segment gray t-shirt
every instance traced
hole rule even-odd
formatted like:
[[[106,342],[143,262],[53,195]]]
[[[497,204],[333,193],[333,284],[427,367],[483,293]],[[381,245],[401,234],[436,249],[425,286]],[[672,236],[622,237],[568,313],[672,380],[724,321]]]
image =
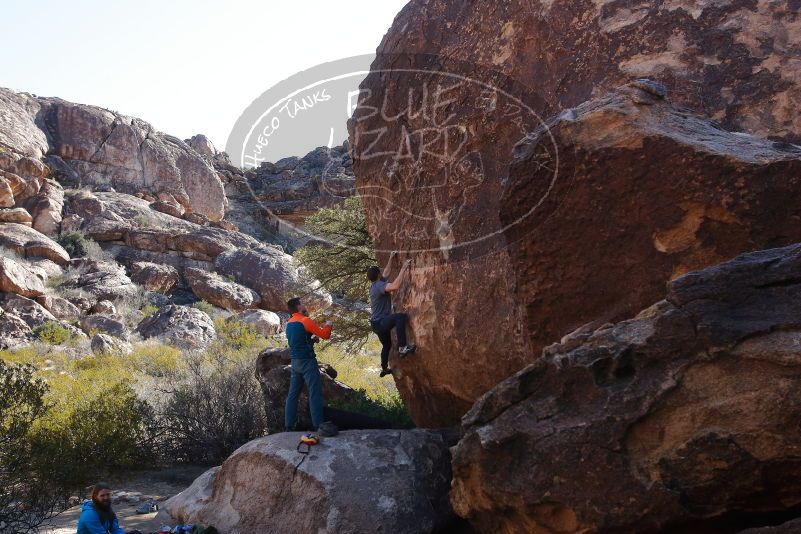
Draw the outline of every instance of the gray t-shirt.
[[[392,305],[390,293],[386,292],[385,289],[387,282],[383,280],[378,280],[371,285],[370,290],[371,312],[371,321],[377,321],[392,314]]]

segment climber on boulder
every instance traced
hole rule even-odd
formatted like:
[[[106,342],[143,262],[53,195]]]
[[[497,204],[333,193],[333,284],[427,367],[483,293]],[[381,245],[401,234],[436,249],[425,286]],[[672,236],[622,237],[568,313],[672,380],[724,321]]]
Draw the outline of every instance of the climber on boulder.
[[[286,335],[291,352],[291,372],[290,385],[285,407],[285,426],[288,431],[294,429],[298,421],[297,406],[302,386],[305,381],[308,392],[309,407],[313,426],[323,437],[336,435],[337,429],[333,423],[323,421],[323,404],[322,383],[318,364],[313,344],[319,340],[315,338],[329,339],[334,325],[329,320],[321,327],[308,316],[308,310],[298,297],[290,299],[287,303],[288,310],[291,315],[286,327]]]
[[[387,282],[386,278],[390,272],[396,253],[392,252],[383,273],[376,265],[367,269],[367,277],[372,283],[370,289],[371,313],[370,324],[373,331],[378,337],[382,345],[381,360],[381,378],[393,372],[389,367],[389,353],[392,347],[391,330],[395,328],[399,346],[399,354],[403,356],[415,352],[415,344],[407,344],[406,335],[406,325],[409,317],[403,313],[393,313],[391,294],[399,289],[410,266],[412,260],[405,260],[397,277],[391,282]]]

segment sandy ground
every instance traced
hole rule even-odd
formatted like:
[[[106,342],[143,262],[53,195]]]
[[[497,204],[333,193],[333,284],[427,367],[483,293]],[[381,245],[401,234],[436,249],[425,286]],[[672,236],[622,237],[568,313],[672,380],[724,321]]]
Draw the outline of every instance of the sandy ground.
[[[113,506],[122,527],[126,531],[136,529],[146,534],[157,531],[162,524],[163,514],[156,520],[156,513],[144,514],[137,514],[135,510],[141,502],[151,500],[159,504],[189,486],[194,479],[205,471],[209,467],[191,466],[183,466],[154,471],[140,471],[117,477],[109,477],[106,481],[113,487],[112,498],[117,501]],[[76,506],[53,518],[39,529],[39,534],[75,534],[77,522],[80,512],[80,506]]]

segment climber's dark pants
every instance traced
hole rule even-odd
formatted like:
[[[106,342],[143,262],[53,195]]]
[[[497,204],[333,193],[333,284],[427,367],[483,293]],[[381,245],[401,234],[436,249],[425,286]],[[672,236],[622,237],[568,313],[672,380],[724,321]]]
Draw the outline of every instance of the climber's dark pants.
[[[388,369],[388,363],[389,353],[392,347],[391,330],[395,327],[399,347],[407,346],[406,333],[406,325],[409,317],[403,313],[395,313],[376,321],[371,321],[371,326],[374,333],[376,333],[382,345],[381,358],[382,369]]]

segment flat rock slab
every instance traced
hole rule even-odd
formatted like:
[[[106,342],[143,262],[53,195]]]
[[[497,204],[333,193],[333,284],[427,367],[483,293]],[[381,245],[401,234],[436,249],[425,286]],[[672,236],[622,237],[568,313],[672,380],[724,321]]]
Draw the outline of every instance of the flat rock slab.
[[[300,433],[281,433],[254,440],[240,448],[218,468],[200,477],[191,487],[166,502],[163,509],[176,520],[213,525],[226,534],[261,532],[305,533],[312,532],[347,533],[388,532],[401,534],[431,532],[448,524],[453,517],[447,502],[447,492],[450,477],[448,439],[441,432],[425,430],[374,430],[370,431],[346,431],[313,447],[307,458],[295,469],[303,457],[296,449]]]

